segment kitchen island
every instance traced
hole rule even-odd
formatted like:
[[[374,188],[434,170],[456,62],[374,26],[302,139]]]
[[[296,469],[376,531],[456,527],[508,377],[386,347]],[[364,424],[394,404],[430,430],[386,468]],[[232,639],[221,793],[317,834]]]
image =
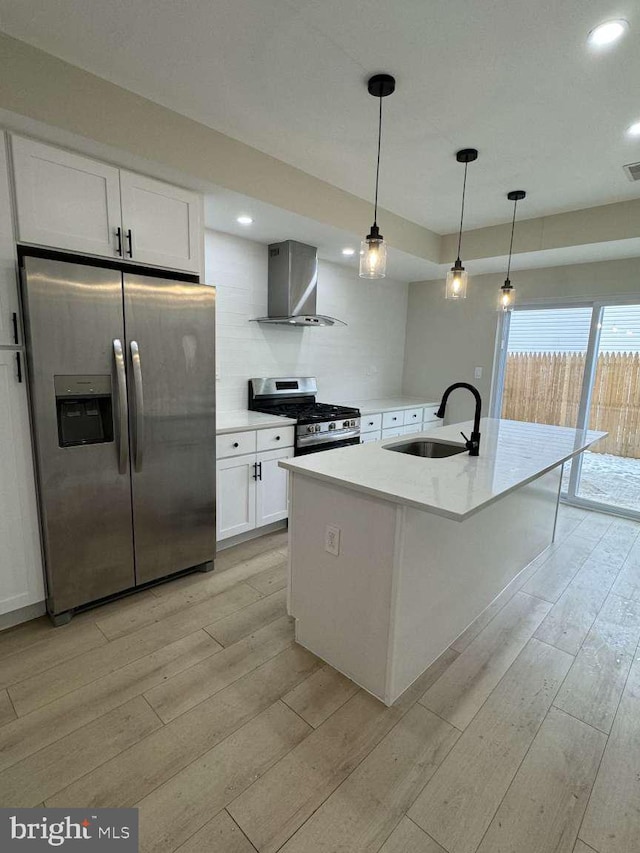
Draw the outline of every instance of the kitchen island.
[[[495,419],[482,419],[480,455],[474,458],[465,452],[443,458],[425,458],[389,449],[420,438],[464,448],[460,433],[472,430],[469,423],[448,426],[437,431],[361,445],[282,461],[280,465],[290,472],[290,561],[288,607],[296,622],[296,640],[390,706],[491,602],[553,541],[563,465],[603,437],[605,433]]]

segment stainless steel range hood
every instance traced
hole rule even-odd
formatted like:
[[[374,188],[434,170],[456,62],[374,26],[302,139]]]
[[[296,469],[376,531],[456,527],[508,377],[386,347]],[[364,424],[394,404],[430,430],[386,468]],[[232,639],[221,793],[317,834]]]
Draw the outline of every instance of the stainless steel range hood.
[[[316,303],[318,275],[317,248],[292,240],[269,245],[268,288],[268,317],[257,318],[257,322],[264,323],[315,327],[320,326],[347,325],[343,321],[316,313]]]

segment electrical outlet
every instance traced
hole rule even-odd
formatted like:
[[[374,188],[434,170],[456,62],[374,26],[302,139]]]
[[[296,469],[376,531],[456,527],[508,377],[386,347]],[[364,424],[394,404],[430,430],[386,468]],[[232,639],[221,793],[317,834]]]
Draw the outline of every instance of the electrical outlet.
[[[327,525],[325,531],[325,550],[329,553],[335,556],[338,556],[340,552],[340,537],[341,531],[339,527],[331,525]]]
[[[479,366],[476,366],[474,372],[474,378],[478,380],[482,378],[483,368]]]

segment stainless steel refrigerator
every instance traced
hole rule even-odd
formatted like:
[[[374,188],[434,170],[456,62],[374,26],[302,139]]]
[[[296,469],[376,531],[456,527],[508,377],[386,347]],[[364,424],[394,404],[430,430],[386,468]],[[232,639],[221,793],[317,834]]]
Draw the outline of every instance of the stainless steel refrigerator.
[[[196,276],[178,275],[44,253],[26,250],[21,257],[21,277],[31,405],[49,612],[56,623],[67,621],[75,608],[196,566],[209,569],[215,553],[215,395],[214,334],[215,288],[199,283]]]

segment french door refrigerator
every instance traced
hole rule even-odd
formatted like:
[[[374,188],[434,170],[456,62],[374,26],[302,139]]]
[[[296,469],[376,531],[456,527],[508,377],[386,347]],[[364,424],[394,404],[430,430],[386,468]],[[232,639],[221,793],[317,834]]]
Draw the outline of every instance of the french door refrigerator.
[[[55,623],[64,623],[78,607],[192,567],[209,568],[215,552],[215,399],[214,330],[215,288],[199,283],[196,276],[176,275],[107,262],[96,262],[25,249],[21,256],[21,280],[40,509],[49,612]]]

